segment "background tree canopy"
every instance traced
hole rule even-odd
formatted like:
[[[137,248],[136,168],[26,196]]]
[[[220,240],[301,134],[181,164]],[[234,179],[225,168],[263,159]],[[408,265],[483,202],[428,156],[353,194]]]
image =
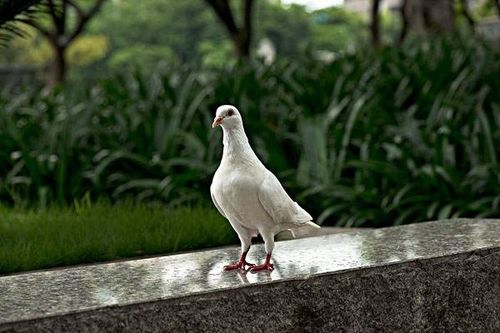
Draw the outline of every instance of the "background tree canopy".
[[[160,46],[162,50],[158,49],[158,60],[163,59],[165,47],[171,49],[173,56],[171,60],[176,60],[180,62],[197,62],[201,61],[216,62],[207,59],[217,57],[217,53],[230,61],[230,41],[226,32],[218,21],[216,16],[209,10],[204,2],[199,0],[189,0],[174,2],[168,2],[161,0],[144,0],[138,4],[131,2],[110,2],[99,18],[95,20],[89,30],[90,33],[103,34],[109,37],[112,47],[111,52],[117,51],[124,52],[128,48],[134,48],[134,44]],[[254,25],[255,29],[254,43],[258,44],[262,38],[267,37],[273,42],[280,56],[295,56],[305,49],[311,41],[311,27],[310,14],[305,11],[304,7],[294,5],[289,7],[285,7],[265,1],[260,1],[255,4]],[[189,17],[189,20],[179,20],[178,17]]]
[[[86,68],[86,73],[100,73],[103,68],[118,69],[126,62],[128,67],[139,67],[149,71],[152,65],[161,62],[182,62],[202,63],[220,67],[233,62],[230,38],[214,14],[208,8],[204,1],[198,0],[170,1],[160,0],[144,0],[139,2],[131,1],[107,1],[101,11],[93,18],[85,32],[78,38],[79,60],[70,57],[69,63],[77,66],[76,71],[79,76],[78,66],[93,64],[90,68]],[[278,2],[258,1],[255,5],[253,19],[254,32],[253,43],[255,49],[264,38],[271,41],[279,57],[296,57],[302,54],[308,49],[319,49],[333,51],[340,51],[355,45],[367,37],[365,24],[359,15],[347,12],[339,7],[310,12],[300,5],[282,6]],[[16,38],[0,56],[0,62],[9,63],[42,64],[50,62],[51,55],[43,38],[34,31],[28,29],[29,38],[22,40]],[[238,2],[231,3],[238,7]]]

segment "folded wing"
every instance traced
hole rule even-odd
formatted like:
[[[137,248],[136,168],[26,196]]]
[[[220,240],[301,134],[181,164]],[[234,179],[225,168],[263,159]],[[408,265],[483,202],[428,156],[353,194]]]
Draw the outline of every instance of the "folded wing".
[[[265,210],[272,218],[276,224],[297,224],[298,226],[306,224],[313,219],[310,215],[295,202],[290,198],[279,181],[274,174],[267,170],[266,175],[258,191],[258,197],[259,201]]]

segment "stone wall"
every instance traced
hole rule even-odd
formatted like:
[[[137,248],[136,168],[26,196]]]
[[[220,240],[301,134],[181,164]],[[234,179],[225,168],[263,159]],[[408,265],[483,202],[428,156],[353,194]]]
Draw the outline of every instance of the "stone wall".
[[[134,279],[127,279],[123,271],[110,273],[118,285],[128,285],[129,295],[118,296],[120,288],[107,287],[106,275],[118,263],[125,266],[126,262],[76,268],[70,276],[77,277],[75,271],[90,271],[95,274],[79,282],[101,284],[105,293],[100,294],[100,305],[91,304],[88,300],[75,299],[58,308],[56,303],[51,313],[42,314],[42,303],[18,301],[16,310],[14,292],[5,288],[5,283],[30,278],[28,273],[0,278],[0,314],[5,313],[9,318],[0,319],[0,332],[117,332],[121,331],[140,332],[384,332],[500,332],[500,222],[496,220],[483,221],[449,220],[392,228],[318,237],[277,243],[276,269],[273,273],[222,272],[219,268],[228,259],[237,257],[237,248],[231,248],[148,259],[139,266],[137,261],[126,266],[131,271],[150,267],[151,277],[141,280],[143,291]],[[201,257],[200,274],[168,275],[169,269],[178,270],[183,264],[192,266],[189,256]],[[37,273],[36,281],[50,278],[50,274],[66,274],[67,270]],[[199,279],[201,275],[206,281],[201,284],[176,282],[170,279]],[[56,302],[50,287],[39,285],[46,288],[47,302]],[[284,253],[300,267],[294,269],[284,258]],[[263,254],[259,245],[253,259],[257,259]],[[25,311],[32,311],[30,318],[22,316],[23,306]],[[113,302],[106,301],[113,292],[116,296]],[[154,289],[144,282],[155,282]],[[60,302],[67,302],[65,296],[61,294]],[[29,307],[36,303],[39,311]],[[64,292],[64,286],[59,286],[59,292]],[[88,298],[99,298],[89,293]],[[11,302],[10,308],[3,301]],[[155,266],[160,260],[164,264]],[[31,288],[37,288],[36,282]]]

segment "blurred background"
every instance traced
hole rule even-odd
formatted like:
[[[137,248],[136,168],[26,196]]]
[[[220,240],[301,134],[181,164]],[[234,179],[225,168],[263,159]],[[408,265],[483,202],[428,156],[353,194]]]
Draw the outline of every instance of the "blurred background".
[[[209,186],[222,154],[221,132],[210,127],[217,105],[234,103],[242,112],[251,144],[266,166],[278,176],[290,194],[324,226],[377,227],[456,217],[500,217],[500,0],[170,0],[0,0],[0,201],[4,222],[0,221],[0,244],[5,244],[0,272],[144,254],[156,253],[233,243],[237,238],[211,205]],[[13,247],[28,251],[23,263]],[[78,247],[71,258],[68,242]],[[34,252],[43,255],[33,264]],[[37,242],[42,245],[25,250]]]

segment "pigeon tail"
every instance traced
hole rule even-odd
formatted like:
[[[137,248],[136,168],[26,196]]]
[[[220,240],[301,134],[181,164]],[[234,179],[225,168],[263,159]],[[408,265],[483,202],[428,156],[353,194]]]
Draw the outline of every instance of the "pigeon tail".
[[[297,228],[308,227],[317,229],[321,228],[321,227],[313,222],[312,223],[312,218],[310,214],[308,213],[295,202],[294,201],[297,210],[293,220],[294,222],[295,228]],[[294,238],[293,231],[291,230],[292,234]]]
[[[300,206],[297,202],[293,202],[293,203],[295,207],[295,214],[293,220],[295,223],[300,224],[306,224],[311,221],[313,219],[311,215],[301,207]]]
[[[313,222],[311,221],[308,222],[304,224],[311,227],[312,227],[316,229],[320,229],[321,227]]]
[[[301,225],[296,225],[293,227],[289,229],[287,229],[291,234],[292,238],[297,238],[297,233],[295,232],[299,229],[306,227],[308,227],[316,229],[320,229],[321,227],[311,221],[309,221]]]

